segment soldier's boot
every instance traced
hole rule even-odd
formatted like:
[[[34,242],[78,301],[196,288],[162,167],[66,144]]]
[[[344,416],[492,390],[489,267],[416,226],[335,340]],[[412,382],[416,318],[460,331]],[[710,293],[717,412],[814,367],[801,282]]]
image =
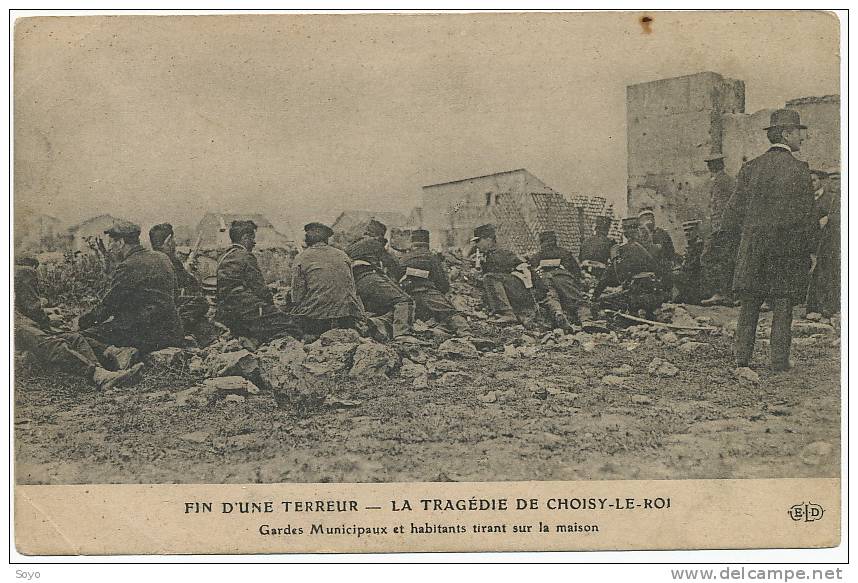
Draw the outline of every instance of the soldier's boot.
[[[96,367],[93,373],[92,379],[94,383],[99,390],[108,390],[121,384],[129,384],[135,381],[143,367],[143,363],[138,363],[125,370],[109,371],[100,367]]]
[[[701,300],[700,304],[704,306],[709,306],[720,305],[728,300],[721,293],[717,292],[714,295],[707,299]]]
[[[415,311],[415,307],[413,302],[401,302],[393,305],[392,316],[393,340],[398,343],[407,344],[421,344],[422,342],[413,336],[413,326]]]
[[[104,350],[104,355],[108,362],[113,363],[115,370],[125,370],[130,369],[135,362],[139,360],[139,350],[132,347],[119,347],[112,345]]]

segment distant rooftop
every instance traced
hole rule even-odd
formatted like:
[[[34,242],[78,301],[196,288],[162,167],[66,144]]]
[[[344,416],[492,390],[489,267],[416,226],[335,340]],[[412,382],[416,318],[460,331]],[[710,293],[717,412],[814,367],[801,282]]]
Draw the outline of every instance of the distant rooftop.
[[[471,177],[444,182],[423,186],[423,188],[428,188],[432,187],[469,181],[477,179],[484,178],[492,176],[502,175],[520,172],[527,172],[526,168],[521,168],[517,169],[504,171],[482,175],[474,177]]]
[[[825,95],[823,96],[811,96],[798,98],[789,100],[786,103],[787,108],[792,105],[801,105],[817,103],[839,103],[840,99],[840,95]]]

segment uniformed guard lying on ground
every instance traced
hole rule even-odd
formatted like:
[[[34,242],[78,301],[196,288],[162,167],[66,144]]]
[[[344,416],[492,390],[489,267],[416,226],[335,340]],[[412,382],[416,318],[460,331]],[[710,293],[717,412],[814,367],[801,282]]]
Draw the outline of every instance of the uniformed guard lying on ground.
[[[177,280],[176,305],[185,334],[192,336],[199,346],[206,346],[212,343],[217,337],[217,331],[207,317],[209,305],[203,294],[201,286],[195,277],[187,271],[184,265],[177,255],[173,228],[170,223],[162,223],[152,227],[149,232],[149,239],[153,250],[163,253],[169,258]]]
[[[540,250],[530,258],[529,262],[532,270],[538,275],[537,280],[545,296],[544,304],[555,328],[568,329],[571,324],[580,324],[578,309],[581,304],[581,270],[573,253],[558,246],[557,236],[554,231],[544,231],[539,234]]]
[[[384,250],[383,244],[377,238],[365,237],[350,245],[346,251],[352,262],[352,270],[358,295],[369,316],[384,316],[384,320],[390,323],[390,331],[384,326],[386,336],[388,332],[396,342],[412,343],[418,342],[413,336],[414,300],[399,287],[395,282],[385,275],[381,260]]]
[[[666,294],[657,275],[660,266],[650,251],[640,240],[641,235],[637,217],[623,219],[623,231],[628,242],[620,246],[615,257],[610,262],[602,278],[594,291],[593,301],[603,308],[608,308],[635,315],[642,309],[648,319],[654,319],[654,312],[665,300]],[[603,297],[601,295],[608,286],[622,286],[622,290]]]
[[[296,258],[292,264],[291,295],[293,306],[291,313],[297,317],[300,325],[304,332],[311,335],[319,335],[330,329],[341,328],[355,328],[358,322],[364,319],[364,311],[357,294],[351,267],[351,260],[346,253],[328,244],[328,240],[333,234],[333,229],[321,223],[310,223],[304,226],[306,247]]]
[[[229,230],[229,235],[233,245],[219,258],[217,270],[217,319],[229,328],[233,335],[250,337],[262,344],[277,338],[289,336],[301,338],[302,332],[295,318],[278,309],[273,302],[273,294],[266,284],[256,258],[252,253],[256,243],[256,224],[252,221],[232,221]]]
[[[533,324],[537,308],[532,290],[533,286],[531,274],[526,263],[511,251],[498,247],[495,226],[487,223],[474,229],[474,236],[470,241],[486,256],[480,268],[484,275],[483,280],[484,292],[488,310],[497,316],[494,323],[503,324],[516,324],[521,323],[529,326]]]
[[[70,332],[62,333],[52,329],[49,318],[42,308],[37,289],[36,260],[31,258],[16,259],[14,280],[15,296],[15,349],[29,352],[35,359],[39,366],[83,377],[100,389],[108,389],[119,384],[127,384],[133,382],[144,364],[139,363],[126,369],[115,371],[108,371],[101,363],[92,347],[82,335]],[[107,356],[102,353],[102,359],[107,360]]]
[[[84,336],[98,342],[105,348],[110,345],[121,347],[130,347],[144,353],[172,346],[179,347],[184,344],[184,332],[175,306],[176,278],[172,265],[165,254],[147,250],[142,247],[139,240],[140,227],[126,221],[117,221],[113,226],[105,231],[109,238],[108,251],[117,262],[108,291],[97,307],[80,317],[79,326]]]
[[[429,231],[420,229],[411,233],[411,249],[401,258],[404,272],[399,285],[415,300],[416,317],[425,321],[434,320],[442,327],[455,334],[466,334],[471,331],[466,319],[460,315],[445,294],[449,292],[450,286],[446,272],[439,257],[429,250],[430,236]]]

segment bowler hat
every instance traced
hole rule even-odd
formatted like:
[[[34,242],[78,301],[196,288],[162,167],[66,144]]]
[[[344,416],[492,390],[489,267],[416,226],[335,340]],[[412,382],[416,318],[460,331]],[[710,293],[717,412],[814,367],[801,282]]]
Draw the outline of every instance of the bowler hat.
[[[105,230],[104,233],[112,237],[117,238],[139,236],[141,230],[139,226],[128,221],[122,220],[116,220],[111,227]]]
[[[371,236],[380,238],[385,236],[387,230],[387,226],[379,221],[375,219],[371,219],[368,224],[366,228],[366,234]]]
[[[797,127],[801,129],[807,129],[807,126],[801,124],[799,111],[787,109],[780,109],[775,111],[771,114],[770,121],[770,126],[763,128],[766,130],[773,128],[780,128]]]
[[[305,232],[309,232],[314,231],[319,233],[325,238],[330,238],[335,232],[328,226],[324,224],[317,222],[312,222],[305,225],[304,228]]]
[[[424,243],[428,244],[430,241],[430,234],[428,230],[422,229],[418,229],[411,232],[411,241],[414,243]]]
[[[475,242],[480,239],[485,238],[491,238],[496,236],[496,227],[492,224],[486,224],[479,226],[474,229],[474,235],[470,242]]]

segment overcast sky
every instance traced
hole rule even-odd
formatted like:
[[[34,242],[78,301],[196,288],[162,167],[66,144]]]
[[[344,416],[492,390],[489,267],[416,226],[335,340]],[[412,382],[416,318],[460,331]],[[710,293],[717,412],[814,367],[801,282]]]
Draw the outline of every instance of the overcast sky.
[[[330,221],[343,209],[408,210],[419,204],[422,185],[525,167],[561,193],[601,194],[624,207],[626,183],[625,90],[626,85],[709,70],[746,81],[746,111],[779,106],[793,97],[839,93],[838,21],[823,13],[724,13],[655,13],[651,33],[643,32],[638,13],[493,15],[324,15],[53,17],[18,20],[15,30],[15,204],[55,216],[68,224],[105,212],[144,222],[166,221],[195,225],[205,210],[266,213],[276,222]]]

